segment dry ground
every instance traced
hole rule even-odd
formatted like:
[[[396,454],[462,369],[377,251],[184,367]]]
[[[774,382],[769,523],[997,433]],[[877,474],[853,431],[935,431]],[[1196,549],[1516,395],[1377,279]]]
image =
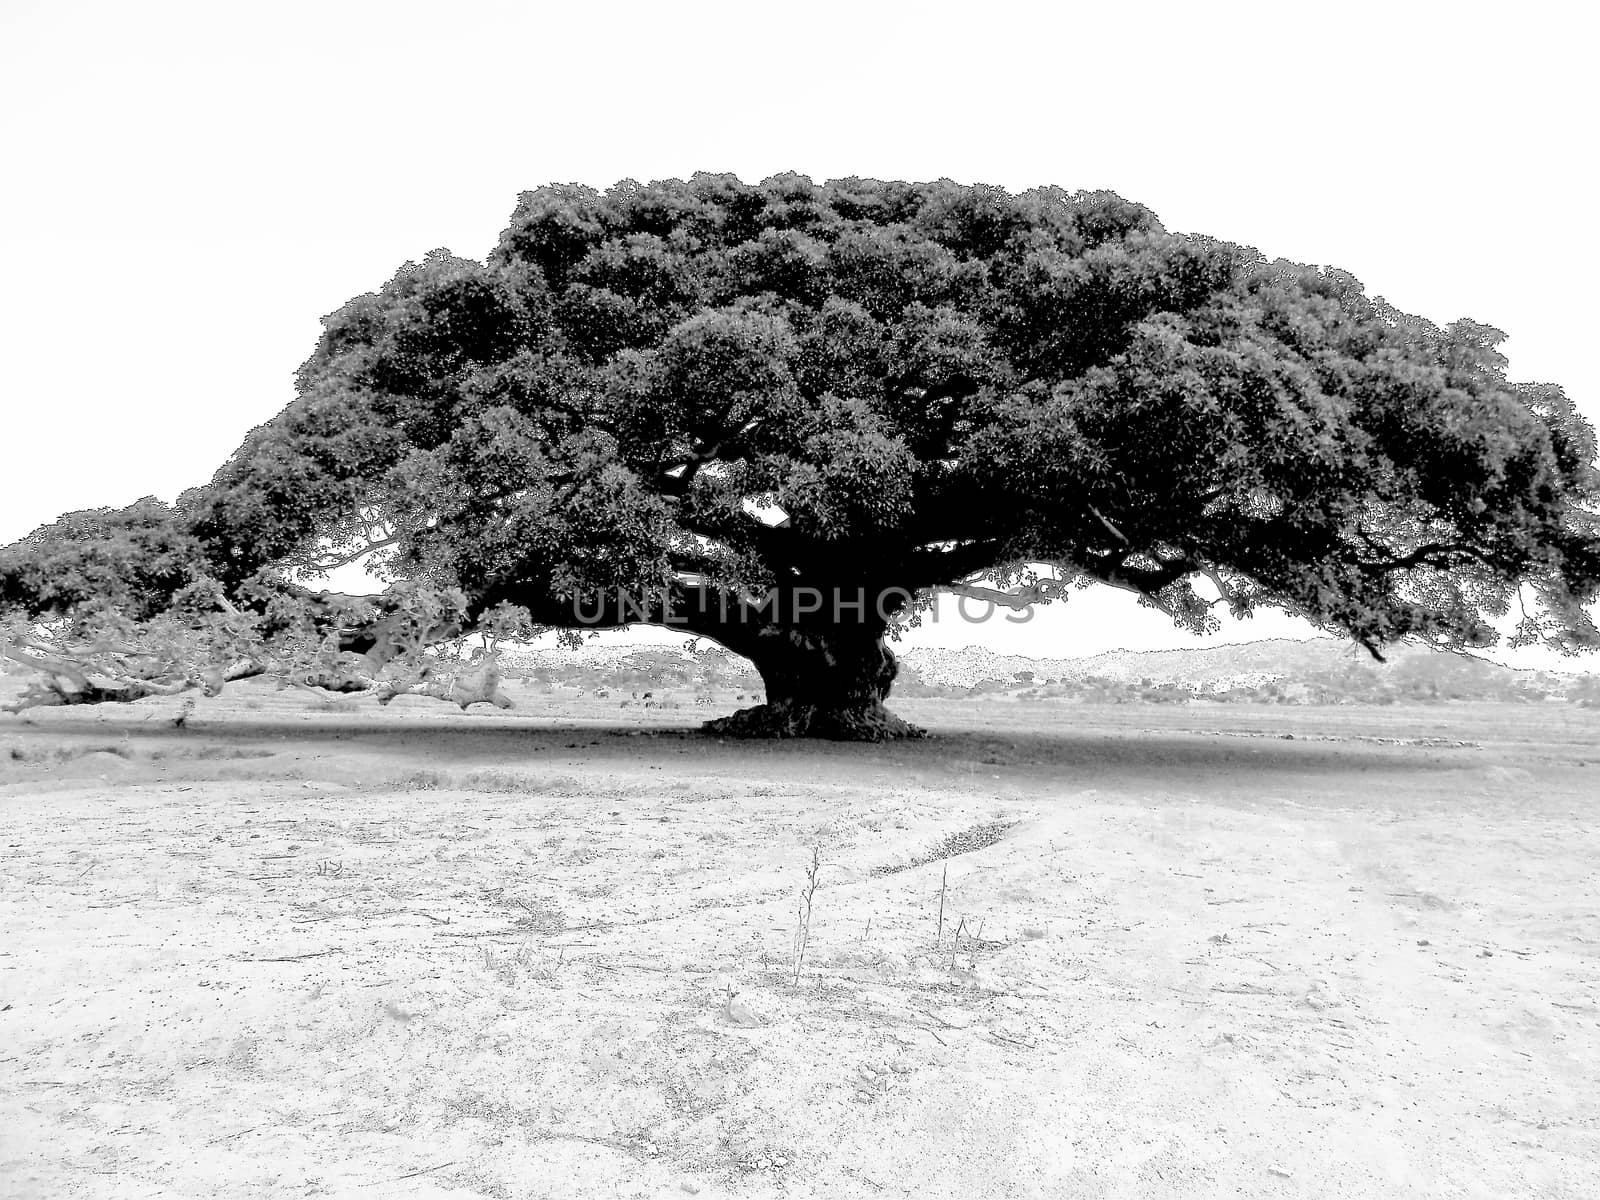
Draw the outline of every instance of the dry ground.
[[[389,709],[242,685],[175,725],[178,701],[0,718],[0,1188],[5,1197],[1335,1197],[1600,1195],[1600,829],[1600,715],[1563,706],[1294,709],[901,702],[898,711],[935,729],[931,742],[887,747],[720,743],[683,732],[708,710],[619,710],[615,703],[528,698],[517,714],[477,715],[409,699]],[[814,846],[823,861],[798,987],[791,976],[797,889]]]

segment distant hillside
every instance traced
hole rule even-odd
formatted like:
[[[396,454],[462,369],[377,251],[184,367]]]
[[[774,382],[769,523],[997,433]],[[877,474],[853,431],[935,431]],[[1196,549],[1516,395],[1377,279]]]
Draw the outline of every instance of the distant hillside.
[[[984,647],[904,650],[900,655],[901,671],[894,693],[902,697],[958,697],[988,695],[1034,700],[1152,701],[1219,700],[1235,702],[1308,703],[1493,700],[1569,700],[1600,707],[1600,677],[1571,673],[1516,670],[1481,658],[1404,645],[1390,648],[1383,664],[1349,642],[1319,637],[1305,640],[1279,639],[1166,651],[1113,651],[1080,658],[1039,658],[998,654]],[[704,641],[690,651],[687,638],[682,646],[588,646],[577,650],[512,647],[502,657],[508,673],[539,686],[627,691],[660,690],[755,695],[761,680],[747,661]]]
[[[624,692],[648,690],[664,691],[754,693],[762,686],[758,675],[748,661],[703,641],[694,652],[676,646],[586,646],[581,649],[512,647],[502,650],[502,665],[506,674],[538,685]]]
[[[1157,651],[1114,650],[1087,657],[1066,659],[996,655],[978,646],[956,650],[914,649],[902,654],[902,662],[915,668],[924,681],[934,685],[968,687],[988,678],[1012,679],[1018,672],[1032,672],[1035,679],[1096,678],[1121,681],[1150,680],[1198,685],[1213,685],[1268,678],[1293,678],[1314,672],[1375,664],[1366,651],[1348,642],[1327,638],[1302,640],[1272,639],[1237,644]],[[1399,646],[1386,653],[1390,666],[1417,657],[1437,656],[1441,653],[1424,647]]]
[[[1177,700],[1201,698],[1247,701],[1320,703],[1455,700],[1524,700],[1565,699],[1600,703],[1600,679],[1583,674],[1513,669],[1473,655],[1448,653],[1421,646],[1401,645],[1389,648],[1382,664],[1354,644],[1330,638],[1300,640],[1280,639],[1179,650],[1137,652],[1121,650],[1075,659],[1004,657],[980,648],[906,651],[899,690],[902,694],[1010,693],[1033,698],[1073,697],[1106,700]]]

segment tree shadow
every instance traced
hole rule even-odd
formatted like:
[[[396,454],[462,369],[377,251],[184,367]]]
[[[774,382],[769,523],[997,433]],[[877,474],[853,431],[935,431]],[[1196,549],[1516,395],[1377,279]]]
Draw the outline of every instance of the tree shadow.
[[[742,772],[791,775],[796,781],[891,782],[896,777],[925,784],[962,776],[1102,785],[1117,782],[1189,787],[1222,776],[1252,785],[1369,772],[1418,774],[1483,765],[1470,745],[1418,744],[1356,732],[1312,737],[1232,729],[1160,730],[937,728],[927,740],[873,744],[803,740],[726,739],[703,734],[697,727],[496,716],[477,723],[391,714],[361,718],[197,717],[179,729],[170,720],[103,723],[87,712],[2,730],[16,740],[127,747],[140,759],[230,760],[309,751],[381,758],[402,766],[529,768],[546,764],[606,766],[668,759],[726,779]]]

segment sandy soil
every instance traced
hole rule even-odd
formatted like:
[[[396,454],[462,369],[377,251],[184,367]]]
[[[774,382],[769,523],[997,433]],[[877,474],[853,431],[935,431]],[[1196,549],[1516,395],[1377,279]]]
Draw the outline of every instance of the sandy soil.
[[[904,703],[897,710],[936,731],[928,743],[882,747],[718,743],[683,731],[706,710],[624,711],[598,701],[528,700],[519,714],[471,715],[408,699],[388,710],[244,686],[199,706],[179,729],[177,701],[0,718],[0,1192],[9,1197],[1335,1197],[1600,1195],[1600,828],[1600,715],[1560,706],[1331,709]],[[814,846],[823,863],[797,986],[792,968],[798,891]]]

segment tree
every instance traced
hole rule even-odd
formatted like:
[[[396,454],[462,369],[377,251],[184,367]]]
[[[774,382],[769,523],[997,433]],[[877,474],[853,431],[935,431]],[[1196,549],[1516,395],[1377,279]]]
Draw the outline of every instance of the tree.
[[[1112,194],[776,176],[752,187],[730,176],[527,191],[485,263],[435,252],[331,315],[285,412],[252,432],[212,480],[176,503],[64,518],[0,556],[0,598],[21,638],[57,637],[16,650],[54,678],[35,700],[111,699],[187,684],[259,672],[291,659],[311,683],[362,688],[464,631],[669,624],[749,658],[764,680],[767,704],[710,724],[719,733],[878,738],[918,733],[884,708],[897,668],[884,639],[944,588],[1019,608],[1096,582],[1128,590],[1197,633],[1216,626],[1213,608],[1282,607],[1379,652],[1402,637],[1455,648],[1492,642],[1490,619],[1524,604],[1517,637],[1573,651],[1600,643],[1585,605],[1600,592],[1600,481],[1593,432],[1558,386],[1507,382],[1498,329],[1464,320],[1441,329],[1368,296],[1349,273],[1265,259],[1251,248],[1166,231],[1148,209]],[[332,597],[298,586],[296,570],[370,555],[397,585],[377,598]],[[133,647],[98,693],[77,686],[61,669],[110,671],[105,624]],[[151,649],[148,632],[165,620],[173,632],[212,630],[201,650]]]

